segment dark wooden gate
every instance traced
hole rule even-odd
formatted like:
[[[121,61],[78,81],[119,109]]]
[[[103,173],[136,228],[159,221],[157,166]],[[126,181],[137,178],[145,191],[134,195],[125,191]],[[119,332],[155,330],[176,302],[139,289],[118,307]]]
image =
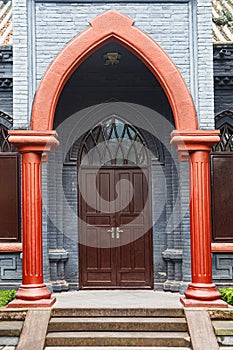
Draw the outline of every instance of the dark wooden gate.
[[[129,154],[131,145],[136,142],[128,142],[127,151],[122,148],[121,159],[115,156],[119,149],[119,141],[114,152],[114,147],[108,147],[108,139],[104,140],[100,154],[100,158],[107,152],[111,152],[111,164],[104,164],[95,154],[95,161],[89,158],[89,164],[81,163],[79,167],[79,255],[80,277],[80,288],[152,288],[153,282],[152,245],[151,214],[150,169],[147,163],[148,158],[145,159],[146,150],[140,137],[140,146],[135,147],[135,163],[130,162],[125,153]],[[107,125],[113,125],[113,130],[117,123],[121,125],[121,132],[127,132],[127,126],[115,118]],[[143,164],[138,165],[137,152],[137,147],[144,151]],[[94,153],[93,148],[88,153],[88,136],[83,145],[81,153],[86,149],[85,154]],[[98,134],[94,128],[90,135]],[[135,132],[133,140],[139,135]],[[105,122],[100,129],[104,130]],[[116,141],[119,136],[116,131]],[[100,165],[95,165],[96,159]],[[120,141],[122,145],[123,136]],[[108,135],[113,135],[111,131]],[[96,142],[95,147],[99,147]]]
[[[18,153],[14,152],[13,146],[9,143],[8,138],[8,128],[0,123],[0,243],[14,243],[20,241],[19,208],[19,158]],[[6,123],[10,124],[9,119],[10,117],[3,112],[1,112],[1,117]]]
[[[232,198],[233,192],[233,112],[227,110],[216,116],[216,126],[220,131],[220,141],[217,145],[213,147],[213,151],[211,154],[211,169],[212,201],[213,242],[232,243],[233,241],[233,202]]]

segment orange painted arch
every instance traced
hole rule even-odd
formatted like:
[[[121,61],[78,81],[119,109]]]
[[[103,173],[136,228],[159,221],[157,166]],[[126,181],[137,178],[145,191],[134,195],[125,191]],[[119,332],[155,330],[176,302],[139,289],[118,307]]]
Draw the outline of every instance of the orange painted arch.
[[[42,79],[34,99],[30,129],[39,131],[52,130],[53,128],[54,115],[59,97],[67,81],[71,75],[85,59],[97,49],[110,41],[116,41],[123,45],[138,57],[150,69],[161,85],[168,99],[173,112],[176,130],[198,129],[197,117],[192,98],[186,85],[178,69],[169,57],[159,45],[150,37],[135,26],[132,18],[115,11],[108,11],[98,16],[90,22],[90,26],[70,41],[51,63]]]

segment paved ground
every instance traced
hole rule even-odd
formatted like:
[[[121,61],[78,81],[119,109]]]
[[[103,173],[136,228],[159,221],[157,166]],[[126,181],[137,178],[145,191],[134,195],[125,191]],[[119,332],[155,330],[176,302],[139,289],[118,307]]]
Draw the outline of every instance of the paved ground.
[[[85,308],[183,308],[179,300],[180,298],[180,294],[176,293],[141,290],[103,290],[85,291],[80,291],[57,293],[52,294],[57,298],[57,300],[53,307],[58,308],[78,308],[76,307]]]
[[[190,350],[190,348],[178,347],[180,348],[168,347],[125,347],[126,346],[122,347],[80,347],[46,347],[45,350]],[[228,348],[226,349],[228,350]],[[208,350],[210,350],[209,348]]]

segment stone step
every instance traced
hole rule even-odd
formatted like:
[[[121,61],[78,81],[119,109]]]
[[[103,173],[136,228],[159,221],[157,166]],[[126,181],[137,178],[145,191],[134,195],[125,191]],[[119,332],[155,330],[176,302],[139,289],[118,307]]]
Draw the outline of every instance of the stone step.
[[[129,331],[187,331],[187,324],[184,318],[163,318],[139,317],[135,318],[126,317],[122,318],[116,317],[87,317],[81,318],[65,317],[59,318],[54,316],[50,321],[48,330],[49,332],[56,331],[54,332],[63,331]]]
[[[100,309],[90,308],[53,308],[51,312],[51,317],[109,317],[107,316],[114,317],[169,317],[171,318],[184,317],[184,310],[181,308],[163,308],[157,309],[159,308],[154,309],[144,308],[104,308]]]
[[[233,336],[233,321],[231,320],[226,320],[220,321],[220,320],[218,321],[212,321],[213,326],[215,331],[215,334],[221,336]]]
[[[228,350],[230,346],[233,347],[233,336],[225,336],[221,335],[223,336],[217,336],[217,340],[219,344],[219,345],[224,346],[228,347],[227,348],[227,350]]]
[[[158,346],[163,347],[185,347],[190,346],[190,340],[189,336],[187,332],[52,332],[47,335],[46,340],[46,346],[96,346],[147,346],[154,347]]]
[[[0,346],[16,346],[18,343],[18,339],[20,338],[16,337],[0,337]]]
[[[5,336],[9,337],[12,336],[12,337],[16,336],[16,337],[20,335],[22,329],[23,323],[22,321],[0,321],[0,336]]]

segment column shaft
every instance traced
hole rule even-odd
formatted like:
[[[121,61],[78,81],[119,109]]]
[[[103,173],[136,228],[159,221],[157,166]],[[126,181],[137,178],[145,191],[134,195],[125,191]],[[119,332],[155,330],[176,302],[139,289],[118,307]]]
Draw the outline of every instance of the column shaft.
[[[209,152],[208,150],[198,150],[190,152],[190,158],[189,162],[190,166],[190,223],[191,245],[192,282],[189,286],[185,293],[185,296],[190,299],[207,300],[215,300],[219,299],[220,295],[212,281],[212,270],[211,247],[211,229],[210,206],[210,185]]]
[[[211,249],[211,233],[210,210],[210,190],[209,167],[209,152],[201,151],[196,152],[192,152],[190,156],[190,211],[191,221],[190,225],[191,241],[192,267],[192,283],[212,283],[212,272]]]
[[[23,232],[23,256],[22,279],[22,284],[17,293],[16,297],[25,300],[35,300],[43,298],[50,298],[51,294],[43,282],[42,243],[42,195],[41,172],[41,152],[27,152],[22,154],[22,210]]]

